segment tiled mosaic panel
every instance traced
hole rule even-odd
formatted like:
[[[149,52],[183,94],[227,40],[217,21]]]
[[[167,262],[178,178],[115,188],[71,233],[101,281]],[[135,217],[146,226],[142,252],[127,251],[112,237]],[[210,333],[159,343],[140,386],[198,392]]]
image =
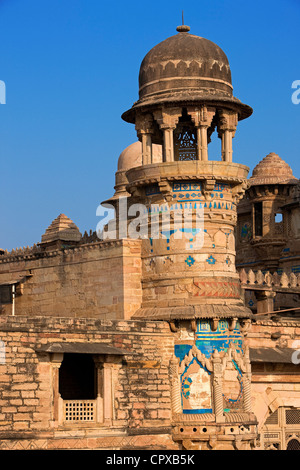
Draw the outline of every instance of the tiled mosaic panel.
[[[188,414],[212,413],[212,394],[211,373],[196,360],[195,356],[186,367],[181,376],[181,393],[183,413]],[[220,321],[216,331],[212,331],[211,326],[209,321],[197,321],[197,329],[195,333],[195,346],[209,359],[214,351],[225,352],[228,350],[230,344],[234,342],[237,352],[242,352],[243,345],[243,341],[238,322],[233,331],[229,331],[227,321]],[[243,395],[243,379],[242,374],[236,363],[233,360],[228,366],[224,374],[224,410],[238,409],[241,407]],[[175,355],[182,361],[192,348],[192,340],[185,343],[175,344]]]

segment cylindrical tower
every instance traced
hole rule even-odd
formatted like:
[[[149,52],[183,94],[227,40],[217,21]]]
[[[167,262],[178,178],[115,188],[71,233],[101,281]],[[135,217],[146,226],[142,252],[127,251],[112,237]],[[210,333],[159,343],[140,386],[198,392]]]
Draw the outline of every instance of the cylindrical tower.
[[[150,221],[157,211],[162,215],[169,211],[171,220],[161,217],[159,230],[160,236],[152,236],[149,229],[148,239],[144,244],[144,297],[142,307],[136,314],[136,318],[163,319],[170,320],[208,318],[249,318],[250,312],[242,302],[238,278],[235,268],[235,242],[234,231],[237,216],[236,205],[244,193],[249,167],[232,162],[232,142],[238,121],[251,115],[252,109],[233,97],[229,62],[224,52],[214,43],[206,39],[190,34],[188,25],[177,27],[178,34],[167,39],[153,48],[142,61],[139,77],[139,100],[122,116],[124,120],[135,124],[142,149],[141,165],[126,170],[127,185],[126,189],[131,195],[129,204],[142,203],[147,206]],[[208,144],[214,130],[221,140],[219,161],[209,161]],[[181,228],[176,223],[174,213],[185,210],[190,212]],[[154,161],[153,145],[160,145],[162,149],[161,156]]]
[[[235,229],[237,218],[237,204],[246,189],[249,168],[232,161],[232,144],[238,122],[252,115],[252,109],[234,97],[229,64],[225,53],[213,42],[189,33],[190,27],[183,25],[177,28],[177,34],[157,45],[147,54],[141,65],[139,79],[139,100],[122,116],[124,120],[135,125],[141,148],[140,163],[129,168],[122,175],[123,193],[126,186],[128,205],[141,204],[146,207],[141,229],[143,233],[143,302],[133,318],[140,319],[169,321],[174,335],[175,346],[171,377],[173,386],[174,439],[187,449],[191,444],[205,448],[248,448],[255,437],[255,420],[251,414],[250,371],[249,357],[244,340],[244,333],[251,320],[251,310],[245,307],[235,266]],[[208,152],[211,135],[216,131],[220,140],[220,158],[211,160]],[[162,149],[154,158],[154,144]]]

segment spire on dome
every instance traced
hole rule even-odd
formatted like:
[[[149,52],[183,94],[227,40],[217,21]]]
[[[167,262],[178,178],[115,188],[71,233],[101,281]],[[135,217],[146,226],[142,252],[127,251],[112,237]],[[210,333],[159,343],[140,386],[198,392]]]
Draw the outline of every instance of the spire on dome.
[[[175,29],[179,32],[188,32],[190,31],[190,27],[184,24],[184,12],[182,9],[182,25],[179,26]]]

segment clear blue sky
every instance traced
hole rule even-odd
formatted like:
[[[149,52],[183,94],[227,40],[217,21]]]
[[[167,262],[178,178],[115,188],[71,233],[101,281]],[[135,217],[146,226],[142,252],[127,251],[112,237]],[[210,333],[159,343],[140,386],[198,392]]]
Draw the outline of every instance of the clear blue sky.
[[[74,221],[82,232],[95,229],[97,224],[96,209],[98,204],[112,195],[118,156],[124,148],[136,140],[134,126],[121,121],[121,114],[138,99],[138,75],[140,63],[147,52],[158,43],[176,33],[176,26],[181,23],[181,10],[185,10],[185,23],[191,26],[191,33],[208,38],[219,45],[226,53],[230,61],[235,96],[254,108],[253,116],[239,125],[234,142],[234,161],[248,165],[251,172],[256,164],[270,152],[276,152],[292,166],[295,176],[300,177],[299,140],[300,105],[291,104],[292,82],[300,79],[299,55],[300,31],[300,0],[254,0],[247,2],[239,0],[201,0],[185,2],[176,0],[143,2],[134,0],[107,2],[96,0],[0,0],[0,42],[1,46],[0,79],[6,83],[6,105],[0,105],[0,154],[1,168],[0,203],[0,247],[6,249],[36,244],[53,219],[63,212]]]

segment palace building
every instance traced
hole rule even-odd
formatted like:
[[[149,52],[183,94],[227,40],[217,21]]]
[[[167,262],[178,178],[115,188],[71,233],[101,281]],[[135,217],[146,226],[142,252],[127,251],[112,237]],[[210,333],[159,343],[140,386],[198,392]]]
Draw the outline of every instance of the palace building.
[[[239,122],[252,116],[252,108],[234,96],[229,62],[224,52],[215,43],[191,33],[189,26],[181,25],[174,34],[149,51],[140,65],[139,98],[121,117],[130,125],[135,125],[138,140],[123,151],[116,162],[115,189],[103,204],[116,210],[115,231],[109,223],[101,237],[95,232],[81,234],[76,224],[62,213],[54,220],[34,246],[0,253],[0,449],[199,450],[300,450],[300,378],[298,352],[300,348],[300,184],[287,163],[273,152],[265,156],[250,176],[248,167],[239,163],[233,149]],[[134,217],[136,207],[144,207],[143,217],[138,219],[141,236],[130,236],[137,224]],[[213,132],[220,140],[219,156],[209,154]],[[184,214],[184,224],[178,220],[177,214]]]

